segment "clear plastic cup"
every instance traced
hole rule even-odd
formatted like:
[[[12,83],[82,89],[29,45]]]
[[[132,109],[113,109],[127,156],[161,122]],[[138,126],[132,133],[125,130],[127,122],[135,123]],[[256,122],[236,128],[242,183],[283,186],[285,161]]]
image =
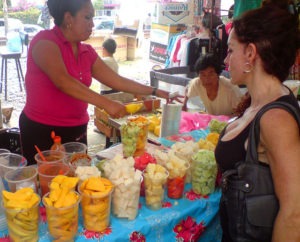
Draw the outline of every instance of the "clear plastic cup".
[[[5,215],[3,206],[1,204],[3,203],[2,196],[2,191],[4,190],[4,186],[2,182],[2,179],[0,179],[0,231],[3,231],[7,229],[7,224]]]
[[[37,170],[36,168],[32,166],[28,166],[20,169],[12,170],[6,173],[4,177],[8,185],[10,192],[14,192],[22,188],[29,187],[31,187],[36,193],[38,192],[37,177]]]
[[[83,222],[84,226],[87,230],[97,232],[101,232],[105,230],[109,225],[110,223],[110,219],[111,201],[112,193],[114,189],[112,188],[107,194],[103,195],[89,195],[83,192],[82,192],[80,188],[79,191],[81,195],[81,206],[83,217]]]
[[[11,153],[10,150],[2,148],[0,148],[0,155],[3,154]]]
[[[149,209],[154,210],[158,210],[162,208],[163,200],[164,200],[165,188],[166,183],[169,175],[168,171],[166,171],[166,176],[163,176],[159,178],[154,178],[148,175],[146,171],[146,169],[143,174],[144,178],[145,193],[146,205]]]
[[[69,172],[70,169],[68,165],[64,163],[58,163],[54,164],[48,163],[46,163],[39,166],[38,169],[39,180],[41,191],[42,196],[49,192],[49,187],[48,185],[51,180],[56,176],[59,175],[63,175],[68,176]]]
[[[65,152],[60,151],[56,150],[46,150],[41,152],[41,153],[45,158],[47,163],[61,163],[65,161],[66,157],[66,156]],[[39,166],[44,163],[45,163],[42,158],[40,154],[38,152],[34,157],[36,161],[38,166]]]
[[[135,180],[130,184],[128,185],[131,189],[128,189],[127,185],[123,184],[116,185],[115,188],[114,192],[112,195],[112,211],[114,216],[120,218],[126,218],[129,220],[134,220],[138,214],[139,204],[140,193],[141,183],[143,179],[142,175],[141,174],[139,181]],[[126,192],[123,191],[125,190]]]
[[[216,162],[213,162],[209,163],[199,160],[194,159],[194,157],[191,158],[193,158],[192,167],[192,188],[195,193],[203,195],[207,195],[214,192],[215,188],[216,177],[217,175],[218,170]]]
[[[74,205],[67,207],[60,208],[56,208],[52,206],[50,206],[45,202],[45,198],[49,198],[50,193],[44,194],[42,201],[46,209],[46,212],[49,232],[53,240],[60,241],[73,241],[77,234],[78,222],[79,209],[79,205],[81,198],[79,194],[75,192],[79,197],[77,201]]]
[[[77,142],[70,142],[62,144],[65,149],[66,157],[66,163],[70,165],[71,171],[73,173],[74,173],[77,165],[90,165],[92,160],[87,154],[87,145],[83,143]],[[82,161],[84,162],[81,164],[79,164],[81,160]],[[86,159],[86,162],[83,161]],[[77,161],[78,159],[78,163]]]
[[[178,199],[182,198],[184,193],[185,183],[187,172],[190,166],[189,162],[188,164],[187,162],[185,167],[179,168],[168,169],[169,175],[167,181],[167,194],[169,198],[174,199]]]
[[[30,241],[34,242],[39,240],[39,210],[40,198],[39,196],[39,200],[33,207],[26,209],[19,210],[9,209],[4,207],[7,222],[10,241],[16,242],[25,241]],[[3,207],[3,202],[2,205]]]
[[[65,150],[65,151],[69,156],[73,154],[73,153],[77,153],[86,154],[87,152],[87,145],[83,143],[77,142],[70,142],[62,144],[64,146]]]
[[[126,129],[128,128],[121,129],[121,135],[123,147],[123,153],[125,157],[134,156],[140,156],[145,153],[145,147],[147,143],[148,133],[149,121],[145,118],[141,116],[134,116],[127,119],[127,124],[125,125],[130,126],[131,124],[129,123],[133,123],[137,125],[140,129],[137,135],[137,137],[132,137],[132,134],[128,131],[130,131],[130,128]],[[134,144],[132,141],[133,138],[137,138],[135,146],[133,146]],[[134,151],[132,155],[130,154],[133,149]]]
[[[0,154],[0,175],[3,179],[5,174],[5,173],[11,170],[14,170],[21,167],[25,167],[27,165],[27,161],[22,155],[11,153],[2,153],[4,154]]]

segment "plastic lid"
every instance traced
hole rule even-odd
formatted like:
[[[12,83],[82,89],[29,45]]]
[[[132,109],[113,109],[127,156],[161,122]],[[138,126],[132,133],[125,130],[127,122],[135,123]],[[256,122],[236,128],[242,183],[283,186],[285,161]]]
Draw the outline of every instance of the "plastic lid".
[[[61,137],[59,136],[54,136],[53,140],[55,144],[56,143],[61,143]]]
[[[51,138],[53,139],[54,143],[61,143],[61,137],[60,136],[56,136],[54,131],[52,131],[51,134]]]

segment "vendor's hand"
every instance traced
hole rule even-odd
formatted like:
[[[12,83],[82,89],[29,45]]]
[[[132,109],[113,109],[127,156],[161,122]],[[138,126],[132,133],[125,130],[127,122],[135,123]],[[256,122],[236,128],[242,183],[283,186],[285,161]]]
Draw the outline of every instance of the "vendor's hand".
[[[184,98],[184,96],[180,95],[179,96],[179,92],[175,92],[173,93],[169,93],[169,96],[167,100],[167,103],[173,103],[173,101],[176,101],[180,103],[183,103],[182,99],[181,101],[180,98]]]
[[[170,94],[172,93],[159,89],[156,91],[156,95],[159,97],[165,98],[167,101],[167,103],[172,103],[173,101],[177,101],[177,102],[181,103],[184,101],[180,100],[180,98],[184,98],[185,97],[176,93],[176,95],[170,98]]]
[[[111,102],[110,107],[106,110],[109,115],[113,118],[121,118],[125,116],[126,115],[127,115],[126,109],[124,105],[118,102]]]

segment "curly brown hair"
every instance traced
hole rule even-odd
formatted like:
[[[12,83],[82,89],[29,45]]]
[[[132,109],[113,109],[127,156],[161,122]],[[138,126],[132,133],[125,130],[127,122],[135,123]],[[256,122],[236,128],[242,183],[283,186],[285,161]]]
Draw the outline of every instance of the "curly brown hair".
[[[254,43],[257,49],[257,51],[262,61],[264,70],[269,74],[276,77],[282,82],[288,77],[290,68],[294,63],[300,46],[300,35],[298,27],[299,23],[297,14],[292,14],[288,11],[289,7],[287,3],[283,5],[281,0],[279,5],[275,3],[269,4],[264,4],[263,7],[253,10],[244,13],[241,18],[234,20],[233,25],[238,41],[245,44]],[[251,96],[247,93],[235,110],[236,115],[241,116],[245,110],[245,109],[249,107],[251,102]]]

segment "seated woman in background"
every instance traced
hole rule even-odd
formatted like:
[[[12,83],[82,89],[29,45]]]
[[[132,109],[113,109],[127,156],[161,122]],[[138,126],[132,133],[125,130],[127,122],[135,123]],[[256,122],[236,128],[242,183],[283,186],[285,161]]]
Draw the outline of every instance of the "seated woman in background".
[[[185,97],[183,105],[183,111],[187,111],[187,105],[188,99],[194,97],[199,96],[205,107],[208,113],[214,115],[231,115],[233,112],[233,110],[239,102],[242,94],[238,86],[231,84],[230,80],[222,76],[219,76],[222,70],[221,65],[213,54],[206,54],[198,59],[195,66],[196,71],[199,77],[192,80],[187,87],[185,93]]]

